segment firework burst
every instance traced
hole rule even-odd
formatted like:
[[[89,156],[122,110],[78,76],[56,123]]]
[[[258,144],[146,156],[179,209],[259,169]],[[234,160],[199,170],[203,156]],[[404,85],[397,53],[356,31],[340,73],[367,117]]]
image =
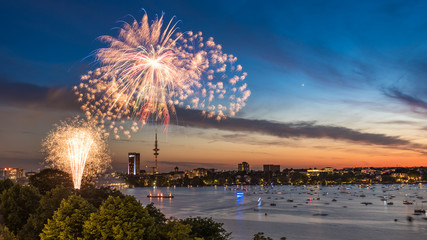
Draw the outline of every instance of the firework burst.
[[[94,122],[88,121],[84,121],[78,118],[76,118],[68,122],[63,122],[48,134],[42,145],[43,151],[46,155],[46,162],[51,166],[62,170],[71,174],[74,184],[74,188],[79,189],[81,185],[82,178],[85,176],[90,176],[100,173],[108,167],[111,159],[107,153],[107,147],[103,137],[102,131],[97,127],[95,127]]]
[[[221,45],[215,43],[211,37],[204,41],[201,31],[197,33],[190,32],[178,33],[172,18],[164,27],[162,16],[149,23],[148,16],[144,15],[141,22],[135,21],[131,24],[125,23],[121,29],[118,37],[105,36],[99,37],[102,41],[108,44],[108,48],[101,48],[95,52],[95,58],[101,67],[82,76],[80,85],[75,87],[75,91],[86,115],[91,119],[97,119],[103,125],[107,120],[117,139],[120,131],[129,137],[131,132],[139,129],[137,122],[141,122],[143,127],[148,121],[161,121],[166,130],[170,121],[170,117],[174,115],[176,106],[188,109],[199,109],[208,117],[216,117],[219,121],[227,116],[233,116],[243,107],[250,94],[244,81],[247,74],[242,71],[242,66],[234,64],[238,59],[232,55],[223,53]],[[132,120],[133,124],[129,129],[125,124],[126,120]]]

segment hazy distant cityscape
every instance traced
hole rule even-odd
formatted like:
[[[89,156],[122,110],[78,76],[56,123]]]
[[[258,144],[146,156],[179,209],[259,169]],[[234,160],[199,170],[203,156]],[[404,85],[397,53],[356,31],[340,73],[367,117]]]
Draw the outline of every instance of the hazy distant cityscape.
[[[263,165],[263,170],[252,170],[247,162],[238,163],[235,170],[222,170],[202,168],[197,168],[190,170],[180,170],[177,165],[173,171],[163,173],[144,170],[140,170],[137,158],[138,154],[130,153],[129,156],[135,156],[135,158],[129,158],[129,169],[127,173],[119,172],[109,172],[98,176],[100,185],[121,188],[130,187],[151,187],[155,186],[159,187],[174,186],[214,186],[237,185],[321,185],[348,184],[381,184],[404,183],[427,183],[427,167],[363,167],[336,169],[331,167],[321,168],[323,169],[311,168],[307,169],[281,168],[280,165]],[[26,183],[29,176],[36,174],[38,172],[30,171],[25,171],[21,168],[14,168],[2,167],[0,170],[0,180],[9,179],[22,183]]]

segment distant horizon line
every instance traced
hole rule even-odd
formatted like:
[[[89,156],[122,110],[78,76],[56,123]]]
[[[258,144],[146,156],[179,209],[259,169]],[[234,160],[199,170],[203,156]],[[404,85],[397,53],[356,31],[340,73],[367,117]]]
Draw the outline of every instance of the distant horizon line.
[[[327,166],[328,167],[307,167],[309,168],[303,167],[283,167],[279,164],[263,164],[266,165],[279,165],[281,169],[281,171],[285,169],[307,169],[305,170],[314,169],[318,169],[320,170],[326,168],[332,168],[336,170],[351,169],[362,168],[368,169],[389,168],[387,169],[394,168],[427,168],[427,166],[383,166],[379,167],[369,166],[345,167],[339,168]],[[216,171],[237,171],[237,167],[232,169],[224,169],[208,167],[196,167],[191,169],[179,170],[182,171],[190,171],[196,169],[213,169]],[[40,168],[34,169],[28,169],[17,167],[13,167],[9,166],[7,167],[1,167],[0,169],[13,168],[17,168],[22,169],[26,172],[31,172],[42,171],[40,170],[51,168],[49,167]],[[119,172],[121,171],[126,172],[126,170],[125,169],[121,170],[119,168],[115,168],[111,168],[105,172]],[[263,171],[263,170],[262,166],[261,168],[257,167],[257,168],[250,169],[250,171]],[[173,167],[171,171],[158,171],[161,173],[165,173],[172,172],[174,171]],[[145,172],[150,173],[150,170]],[[139,170],[143,170],[145,169],[141,169]]]

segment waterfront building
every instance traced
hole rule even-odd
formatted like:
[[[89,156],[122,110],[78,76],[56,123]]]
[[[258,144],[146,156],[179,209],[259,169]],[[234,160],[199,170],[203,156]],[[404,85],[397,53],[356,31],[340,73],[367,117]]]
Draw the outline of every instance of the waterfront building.
[[[20,168],[0,168],[0,179],[4,180],[5,179],[10,179],[15,181],[19,179],[20,178],[24,177],[24,170]]]
[[[189,178],[199,177],[203,177],[208,175],[209,172],[212,173],[216,170],[214,169],[210,169],[200,168],[196,168],[198,169],[193,169],[192,171],[185,173],[187,174]]]
[[[140,153],[132,152],[133,153],[128,153],[128,174],[131,175],[139,175],[140,171]]]
[[[248,173],[250,171],[250,167],[248,163],[246,162],[241,162],[243,163],[239,163],[238,166],[238,170],[239,172],[243,172]]]
[[[36,174],[36,172],[32,171],[28,171],[30,172],[25,172],[25,177],[29,178],[31,176]]]
[[[325,173],[330,174],[334,173],[335,170],[331,167],[326,167],[322,169],[315,169],[317,168],[312,169],[308,169],[307,171],[307,175],[314,176],[319,176],[321,172],[322,173]]]
[[[128,188],[129,186],[122,177],[118,174],[114,172],[112,173],[105,173],[100,176],[99,177],[97,183],[96,181],[96,186],[99,187],[109,187],[113,189],[120,190]]]

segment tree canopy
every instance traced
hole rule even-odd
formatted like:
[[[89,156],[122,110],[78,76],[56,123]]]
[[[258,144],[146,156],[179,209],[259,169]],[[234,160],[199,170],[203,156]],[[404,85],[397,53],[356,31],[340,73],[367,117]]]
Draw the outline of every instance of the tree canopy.
[[[83,238],[83,226],[85,221],[89,218],[91,213],[95,212],[96,210],[93,206],[81,197],[76,195],[71,195],[68,199],[64,199],[61,203],[59,208],[55,211],[53,216],[44,227],[40,236],[42,240],[46,239],[50,239],[52,240],[56,239],[60,240],[81,239]]]
[[[189,225],[193,228],[191,228],[190,236],[193,238],[197,237],[202,238],[206,240],[225,240],[230,239],[230,237],[231,233],[228,233],[223,227],[223,223],[220,223],[216,222],[211,218],[203,218],[199,217],[191,218],[192,217],[181,220],[180,221],[181,223]]]
[[[9,179],[4,179],[6,180],[0,180],[0,194],[5,190],[7,190],[13,186],[14,185],[13,181]]]
[[[63,199],[67,199],[72,193],[72,189],[59,185],[55,188],[48,192],[41,198],[40,203],[38,207],[34,213],[30,214],[26,224],[24,225],[23,229],[19,232],[18,237],[21,239],[39,239],[39,235],[47,221],[52,218],[54,213],[60,206]]]
[[[126,196],[122,198],[110,196],[100,207],[98,212],[91,214],[90,219],[84,224],[84,235],[86,239],[154,239],[156,230],[154,218],[150,216],[147,210],[143,208],[139,202],[132,196]]]
[[[3,191],[0,196],[0,211],[5,221],[5,225],[9,230],[15,234],[23,227],[27,220],[30,214],[33,213],[38,206],[41,197],[37,189],[32,186],[24,186],[19,184],[15,184],[8,189]]]
[[[94,206],[97,208],[110,196],[117,197],[124,197],[124,196],[120,191],[116,190],[106,187],[97,188],[92,184],[83,184],[81,188],[82,189],[77,190],[76,193],[77,194],[81,196]]]
[[[45,194],[49,191],[55,188],[56,186],[61,185],[67,188],[73,189],[73,183],[70,175],[62,170],[47,168],[49,169],[44,169],[42,170],[38,173],[29,177],[29,184],[37,188],[41,194]]]

